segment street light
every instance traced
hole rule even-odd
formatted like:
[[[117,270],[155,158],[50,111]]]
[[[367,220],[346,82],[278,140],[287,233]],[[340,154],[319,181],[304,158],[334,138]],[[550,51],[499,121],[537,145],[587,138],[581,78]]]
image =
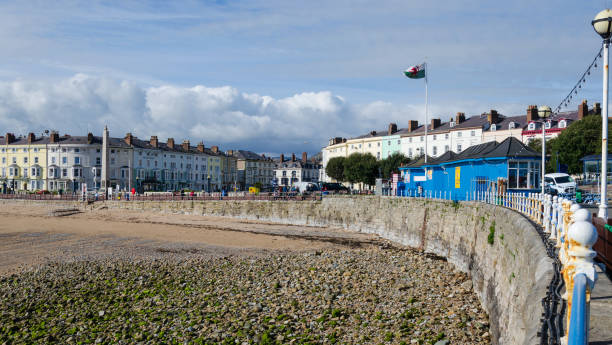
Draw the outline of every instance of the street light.
[[[612,30],[612,10],[607,9],[598,13],[592,22],[594,29],[603,39],[603,96],[602,119],[602,148],[601,179],[600,202],[598,216],[606,221],[608,216],[607,207],[607,148],[608,126],[608,80],[609,50],[610,38]]]
[[[545,105],[538,107],[538,115],[542,120],[542,150],[541,173],[541,190],[542,196],[545,192],[545,186],[544,182],[545,178],[545,160],[546,144],[545,139],[546,141],[545,134],[546,120],[551,114],[551,108]]]

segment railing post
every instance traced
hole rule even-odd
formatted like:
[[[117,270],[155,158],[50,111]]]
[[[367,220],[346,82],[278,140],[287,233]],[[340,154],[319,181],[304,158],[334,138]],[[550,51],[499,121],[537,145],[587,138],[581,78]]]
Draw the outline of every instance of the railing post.
[[[589,221],[583,220],[585,218],[590,219],[590,213],[586,210],[582,210],[574,208],[574,220],[567,233],[567,239],[570,245],[568,252],[568,264],[564,267],[565,274],[569,279],[567,287],[568,309],[567,316],[568,344],[573,345],[582,344],[586,344],[588,340],[588,327],[590,295],[597,279],[597,274],[595,269],[593,260],[596,255],[592,248],[598,237],[596,228]]]

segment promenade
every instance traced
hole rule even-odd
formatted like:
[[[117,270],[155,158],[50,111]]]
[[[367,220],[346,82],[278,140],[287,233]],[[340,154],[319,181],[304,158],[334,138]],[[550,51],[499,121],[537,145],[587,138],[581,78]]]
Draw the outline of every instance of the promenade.
[[[597,270],[598,276],[598,280],[591,296],[590,324],[589,325],[589,344],[594,345],[612,345],[612,282],[609,275],[606,275],[598,266]]]

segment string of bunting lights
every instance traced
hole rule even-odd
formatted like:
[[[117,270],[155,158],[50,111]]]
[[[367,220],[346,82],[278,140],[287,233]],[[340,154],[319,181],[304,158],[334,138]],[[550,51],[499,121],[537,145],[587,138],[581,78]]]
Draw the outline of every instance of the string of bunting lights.
[[[561,101],[559,105],[555,108],[554,113],[558,113],[563,107],[567,107],[574,96],[578,95],[578,90],[582,88],[582,84],[586,83],[586,77],[590,76],[592,68],[597,68],[597,60],[601,58],[602,56],[603,47],[602,47],[586,70],[582,75],[579,80],[574,86],[566,97]]]

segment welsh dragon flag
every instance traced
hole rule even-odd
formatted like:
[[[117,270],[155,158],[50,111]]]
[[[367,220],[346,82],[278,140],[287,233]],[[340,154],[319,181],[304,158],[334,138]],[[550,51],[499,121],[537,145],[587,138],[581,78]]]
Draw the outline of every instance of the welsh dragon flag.
[[[415,79],[420,79],[425,77],[425,65],[424,63],[419,65],[413,66],[404,71],[404,73],[408,78]]]

